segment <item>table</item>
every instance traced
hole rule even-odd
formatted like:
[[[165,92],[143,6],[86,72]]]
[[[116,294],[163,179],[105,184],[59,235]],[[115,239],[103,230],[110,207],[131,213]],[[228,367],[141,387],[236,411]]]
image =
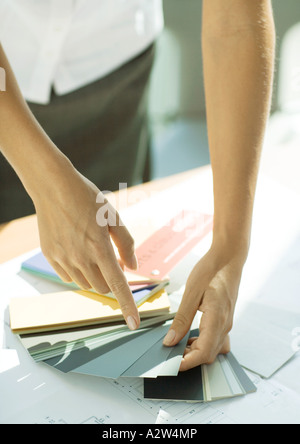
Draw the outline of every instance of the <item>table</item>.
[[[0,264],[12,259],[17,256],[39,247],[39,239],[37,219],[36,215],[32,215],[27,217],[12,221],[8,223],[0,225]],[[136,203],[147,195],[167,189],[167,188],[184,181],[196,174],[201,174],[201,172],[207,171],[210,167],[203,167],[165,178],[156,180],[145,184],[135,186],[127,190],[129,195],[133,195],[137,196]],[[120,205],[122,208],[122,195],[125,191],[115,192],[114,194],[117,198],[120,197]],[[129,198],[129,205],[134,203]]]
[[[6,401],[0,405],[0,419],[10,412],[9,422],[15,423],[19,420],[25,423],[31,422],[60,424],[73,422],[78,423],[108,424],[115,421],[125,424],[136,423],[166,423],[176,419],[177,423],[203,424],[258,423],[262,422],[277,423],[281,421],[295,423],[300,423],[300,400],[298,396],[300,387],[295,375],[299,374],[300,354],[273,378],[266,381],[255,375],[251,376],[258,388],[258,393],[242,399],[219,401],[210,405],[175,403],[163,403],[143,402],[141,394],[141,387],[138,381],[123,383],[119,381],[105,381],[101,379],[87,378],[82,375],[62,375],[41,366],[34,365],[16,339],[9,334],[8,325],[6,327],[10,350],[0,350],[5,361],[9,353],[10,358],[16,359],[20,365],[13,365],[9,371],[0,374],[1,398]],[[267,180],[258,186],[257,210],[254,219],[254,231],[252,249],[241,288],[241,303],[255,292],[265,275],[272,272],[281,251],[292,238],[291,233],[298,228],[293,218],[286,220],[287,213],[292,208],[294,200],[298,197],[292,190]],[[36,216],[32,216],[0,227],[0,249],[1,253],[0,282],[5,284],[6,277],[15,266],[13,260],[8,263],[4,262],[18,255],[28,252],[39,245]],[[136,200],[142,199],[148,194],[170,189],[174,186],[196,177],[207,179],[207,193],[210,186],[211,172],[209,166],[130,189],[128,193],[134,193]],[[274,242],[274,236],[285,221],[289,238],[283,235]],[[270,220],[274,220],[279,200],[284,207],[282,214],[278,212],[277,223],[270,226]],[[1,312],[5,310],[5,303],[0,301]],[[10,286],[18,285],[18,278]],[[276,195],[271,203],[273,190]],[[260,247],[263,238],[264,248]],[[6,289],[10,290],[8,281]],[[13,353],[16,349],[18,357]],[[122,197],[122,192],[116,195]]]

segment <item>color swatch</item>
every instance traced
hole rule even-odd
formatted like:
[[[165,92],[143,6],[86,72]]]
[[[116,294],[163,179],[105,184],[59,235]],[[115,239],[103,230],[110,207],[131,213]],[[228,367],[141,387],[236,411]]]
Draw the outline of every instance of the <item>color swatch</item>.
[[[10,323],[12,331],[19,334],[30,333],[35,333],[93,325],[97,325],[112,322],[123,321],[123,316],[118,301],[105,296],[83,291],[65,291],[62,292],[23,298],[12,298],[10,302]],[[170,309],[170,302],[167,294],[163,289],[141,305],[138,309],[141,317],[151,317],[168,313]]]

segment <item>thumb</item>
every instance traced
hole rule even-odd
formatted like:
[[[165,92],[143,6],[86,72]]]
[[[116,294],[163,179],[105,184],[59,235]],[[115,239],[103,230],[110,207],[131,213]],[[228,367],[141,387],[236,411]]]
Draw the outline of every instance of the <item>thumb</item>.
[[[197,302],[195,305],[195,297],[193,301],[189,296],[189,294],[184,294],[181,304],[175,317],[173,323],[164,339],[163,344],[166,346],[173,346],[179,343],[186,335],[189,331],[192,323],[197,312],[198,308]]]

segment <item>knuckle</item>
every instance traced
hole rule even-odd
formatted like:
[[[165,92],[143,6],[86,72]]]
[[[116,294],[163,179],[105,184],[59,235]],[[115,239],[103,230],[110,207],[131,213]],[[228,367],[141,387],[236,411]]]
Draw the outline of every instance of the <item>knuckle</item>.
[[[116,295],[118,295],[123,294],[123,293],[128,291],[128,286],[123,280],[119,279],[113,279],[109,281],[109,287],[112,292]]]
[[[209,365],[213,364],[216,358],[216,355],[209,351],[203,351],[201,359],[201,362],[205,364]]]
[[[54,267],[53,267],[56,273],[62,282],[63,281],[65,283],[73,283],[72,278],[71,278],[63,273],[61,270],[57,269]]]
[[[129,251],[132,252],[135,250],[135,242],[133,238],[129,232],[128,234],[124,240],[124,248]]]
[[[55,265],[55,264],[60,262],[58,257],[52,253],[47,250],[43,250],[43,254],[47,261],[53,266]]]
[[[55,270],[56,272],[59,276],[61,280],[65,283],[71,283],[73,282],[71,277],[67,276],[68,275],[63,275],[56,270]]]
[[[218,311],[217,315],[217,319],[219,327],[223,330],[227,324],[228,318],[226,313],[222,310],[223,311]]]
[[[228,310],[223,310],[218,313],[218,323],[220,330],[224,332],[226,335],[232,330],[233,326],[233,321],[232,316],[226,311]]]
[[[223,351],[223,354],[227,354],[230,353],[231,349],[230,345],[226,345],[226,347],[225,345],[222,351]]]
[[[79,280],[77,284],[82,290],[90,290],[91,288],[91,287],[88,282],[87,282],[84,280]]]
[[[41,244],[41,249],[44,256],[47,260],[49,263],[53,263],[64,264],[67,262],[67,255],[61,246],[62,245],[53,243],[53,245],[49,245]]]
[[[225,329],[225,333],[228,334],[230,333],[233,327],[233,320],[231,319],[227,321],[227,325]]]
[[[94,289],[98,294],[103,295],[110,293],[110,288],[106,285],[100,285],[99,287],[99,284],[96,288],[95,286]]]
[[[104,280],[104,279],[99,278],[93,283],[93,287],[96,292],[100,294],[106,294],[110,292],[111,290],[107,284]]]
[[[86,268],[86,264],[87,262],[83,255],[78,253],[79,252],[75,252],[71,257],[72,257],[72,262],[74,266],[80,270]]]
[[[81,278],[80,273],[78,269],[74,264],[70,264],[68,267],[68,269],[70,276],[74,278],[74,279],[81,280]]]
[[[122,313],[128,313],[132,312],[132,305],[130,303],[126,302],[119,302]]]
[[[174,322],[179,328],[183,329],[188,327],[189,323],[189,321],[185,314],[181,312],[178,312],[176,315]]]
[[[216,310],[214,315],[216,322],[216,326],[218,330],[223,331],[227,334],[232,330],[233,325],[233,321],[232,317],[228,311],[227,309],[220,309]]]
[[[209,356],[207,356],[205,360],[205,363],[208,365],[212,365],[214,363],[215,359],[215,357]]]

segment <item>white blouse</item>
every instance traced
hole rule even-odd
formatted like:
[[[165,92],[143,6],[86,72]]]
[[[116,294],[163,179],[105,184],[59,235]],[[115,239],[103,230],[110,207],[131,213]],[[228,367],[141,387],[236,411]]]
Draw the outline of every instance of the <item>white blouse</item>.
[[[101,78],[112,72],[143,51],[158,37],[164,26],[162,0],[0,0],[0,41],[9,59],[24,97],[30,101],[42,104],[49,103],[52,85],[58,95],[66,94]]]

